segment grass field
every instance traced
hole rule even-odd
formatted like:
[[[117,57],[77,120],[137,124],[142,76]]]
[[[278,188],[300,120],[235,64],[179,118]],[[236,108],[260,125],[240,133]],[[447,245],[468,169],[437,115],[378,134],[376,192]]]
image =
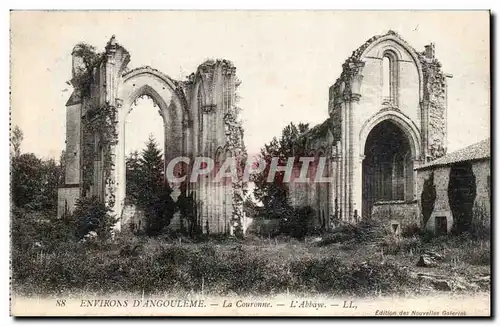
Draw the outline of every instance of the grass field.
[[[52,294],[69,294],[73,292],[152,294],[181,292],[200,293],[211,295],[236,295],[240,294],[271,295],[283,293],[303,294],[354,295],[358,296],[426,294],[442,291],[455,292],[489,292],[490,256],[490,240],[476,240],[467,236],[450,236],[439,238],[426,238],[416,235],[405,238],[388,237],[373,239],[358,239],[354,235],[337,233],[307,238],[300,241],[288,237],[262,238],[251,235],[242,240],[225,237],[200,239],[196,241],[180,236],[162,236],[154,238],[119,235],[113,240],[104,241],[94,240],[83,243],[62,241],[49,247],[42,244],[21,249],[13,248],[12,255],[13,290],[21,295]],[[415,267],[420,255],[428,250],[444,257],[435,267]],[[450,288],[435,285],[444,280]]]

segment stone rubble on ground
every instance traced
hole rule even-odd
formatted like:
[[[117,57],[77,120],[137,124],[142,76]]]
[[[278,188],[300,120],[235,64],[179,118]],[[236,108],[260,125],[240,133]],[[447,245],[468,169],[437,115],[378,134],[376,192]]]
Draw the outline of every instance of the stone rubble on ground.
[[[416,265],[418,267],[433,267],[437,266],[437,261],[432,257],[428,255],[424,254],[425,255],[421,255]]]
[[[479,291],[482,287],[489,286],[490,278],[487,276],[471,279],[470,281],[463,277],[459,276],[450,276],[440,275],[428,273],[414,273],[412,276],[424,282],[423,287],[427,284],[431,285],[432,289],[440,291]]]

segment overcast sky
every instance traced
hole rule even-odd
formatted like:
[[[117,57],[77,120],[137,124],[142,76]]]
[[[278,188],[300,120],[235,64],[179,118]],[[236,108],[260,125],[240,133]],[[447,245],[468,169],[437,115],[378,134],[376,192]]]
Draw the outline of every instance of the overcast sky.
[[[245,131],[245,139],[249,152],[255,153],[290,121],[320,123],[327,117],[328,89],[340,74],[342,62],[359,46],[373,35],[386,33],[390,29],[395,30],[418,51],[431,42],[436,42],[436,56],[442,63],[444,71],[453,75],[448,87],[448,149],[452,151],[489,137],[490,131],[489,79],[489,25],[487,12],[314,12],[265,12],[261,11],[245,12],[176,12],[68,12],[13,12],[11,19],[12,41],[11,48],[12,124],[20,126],[25,136],[22,150],[44,157],[59,157],[65,138],[65,104],[72,90],[65,82],[71,78],[71,50],[75,44],[83,41],[96,46],[101,52],[112,34],[131,54],[130,68],[148,65],[160,70],[174,79],[181,79],[195,71],[197,66],[208,58],[225,58],[234,62],[241,85],[239,90]],[[136,138],[137,144],[128,144],[128,148],[140,145],[149,132],[157,133],[156,129],[161,128],[161,119],[148,100],[139,102],[140,110],[134,110],[134,128],[144,134]]]

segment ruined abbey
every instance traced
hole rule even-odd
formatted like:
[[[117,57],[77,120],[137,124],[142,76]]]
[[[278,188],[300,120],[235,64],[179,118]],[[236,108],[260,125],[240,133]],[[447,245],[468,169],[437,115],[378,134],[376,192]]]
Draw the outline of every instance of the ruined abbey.
[[[392,30],[385,34],[372,37],[358,48],[352,54],[342,65],[342,74],[329,89],[328,119],[305,134],[309,156],[327,156],[329,176],[335,181],[327,183],[292,184],[290,199],[294,206],[311,206],[316,214],[315,224],[323,228],[332,228],[331,219],[355,222],[366,216],[388,216],[395,220],[395,224],[419,221],[418,194],[415,168],[446,154],[447,77],[452,77],[444,73],[435,54],[434,44],[426,45],[424,51],[417,51]]]
[[[419,220],[418,193],[415,168],[446,154],[447,77],[452,77],[444,73],[436,57],[434,44],[427,45],[423,51],[417,51],[392,30],[385,34],[372,37],[352,53],[342,66],[342,74],[329,89],[328,119],[306,132],[308,156],[326,157],[327,167],[326,174],[334,180],[329,183],[290,184],[290,203],[296,207],[311,206],[316,214],[316,224],[325,229],[331,228],[333,219],[355,222],[366,216],[388,216],[400,223]],[[72,210],[79,196],[97,196],[106,202],[117,216],[123,217],[125,193],[125,154],[124,122],[133,102],[140,96],[149,96],[157,106],[164,122],[165,138],[165,162],[179,156],[207,156],[220,163],[227,157],[244,155],[242,127],[238,119],[236,92],[239,83],[234,66],[227,60],[207,61],[185,80],[177,81],[150,67],[128,69],[130,55],[113,37],[108,43],[99,62],[93,69],[91,87],[87,92],[76,87],[66,105],[67,115],[66,167],[65,186],[59,190],[59,216]],[[206,181],[176,185],[174,193],[184,192],[193,198],[198,222],[204,229],[216,233],[229,233],[241,226],[243,185],[236,183],[218,186],[212,185],[208,176]],[[73,75],[77,74],[82,63],[81,57],[73,54]]]
[[[81,74],[88,74],[90,81],[85,89],[77,84],[66,105],[66,159],[65,184],[58,192],[58,216],[72,211],[78,198],[82,196],[96,196],[105,202],[119,220],[116,227],[120,231],[124,217],[125,199],[125,120],[135,100],[142,96],[149,96],[158,108],[164,123],[164,139],[165,167],[171,159],[181,156],[193,158],[199,156],[209,157],[219,162],[228,157],[240,157],[244,150],[241,125],[239,121],[236,92],[239,83],[234,65],[228,60],[209,60],[200,65],[196,71],[182,81],[178,81],[151,67],[129,68],[130,54],[113,36],[106,45],[105,50],[92,67],[85,67],[84,59],[79,55],[78,46],[73,49],[73,81]],[[210,182],[211,175],[200,182],[171,185],[174,199],[182,194],[192,199],[198,225],[215,233],[228,233],[238,230],[242,212],[242,183],[219,185]]]

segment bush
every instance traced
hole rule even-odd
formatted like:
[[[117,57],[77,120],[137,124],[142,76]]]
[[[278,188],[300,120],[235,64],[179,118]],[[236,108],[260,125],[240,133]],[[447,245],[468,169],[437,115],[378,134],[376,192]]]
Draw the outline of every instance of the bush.
[[[75,209],[71,217],[74,221],[75,225],[75,234],[78,239],[81,239],[90,232],[93,231],[97,233],[99,237],[105,239],[110,237],[113,228],[117,221],[115,217],[111,216],[111,209],[107,207],[105,203],[104,203],[95,196],[91,197],[83,197],[79,198],[75,206]]]
[[[298,239],[302,239],[308,234],[310,221],[311,221],[314,215],[314,212],[310,206],[295,208],[287,205],[280,213],[279,233],[284,235],[288,235]]]
[[[364,243],[382,240],[388,235],[393,235],[387,229],[383,222],[376,219],[366,218],[355,224],[343,222],[335,229],[324,236],[322,240],[317,244],[320,246],[325,246],[334,243],[351,242],[360,243]]]
[[[401,238],[393,236],[389,236],[384,239],[381,245],[382,245],[385,254],[396,255],[401,253],[405,254],[410,252],[414,253],[418,253],[421,247],[422,247],[422,243],[420,237],[415,235],[410,237],[403,237]]]
[[[486,207],[482,205],[475,204],[473,210],[473,216],[472,218],[470,232],[473,237],[477,239],[490,239],[491,235],[491,218]]]
[[[482,265],[487,266],[491,264],[491,250],[490,241],[473,241],[463,248],[460,253],[460,259],[463,261],[472,265]]]
[[[422,231],[419,225],[415,223],[414,223],[412,224],[411,224],[403,226],[401,234],[402,237],[408,237],[406,238],[417,236],[421,234],[422,232]]]
[[[68,220],[58,219],[42,214],[37,214],[31,211],[13,206],[11,213],[11,231],[12,247],[22,251],[32,250],[34,245],[44,250],[51,250],[63,243],[73,240],[74,236],[74,231],[73,226]]]

